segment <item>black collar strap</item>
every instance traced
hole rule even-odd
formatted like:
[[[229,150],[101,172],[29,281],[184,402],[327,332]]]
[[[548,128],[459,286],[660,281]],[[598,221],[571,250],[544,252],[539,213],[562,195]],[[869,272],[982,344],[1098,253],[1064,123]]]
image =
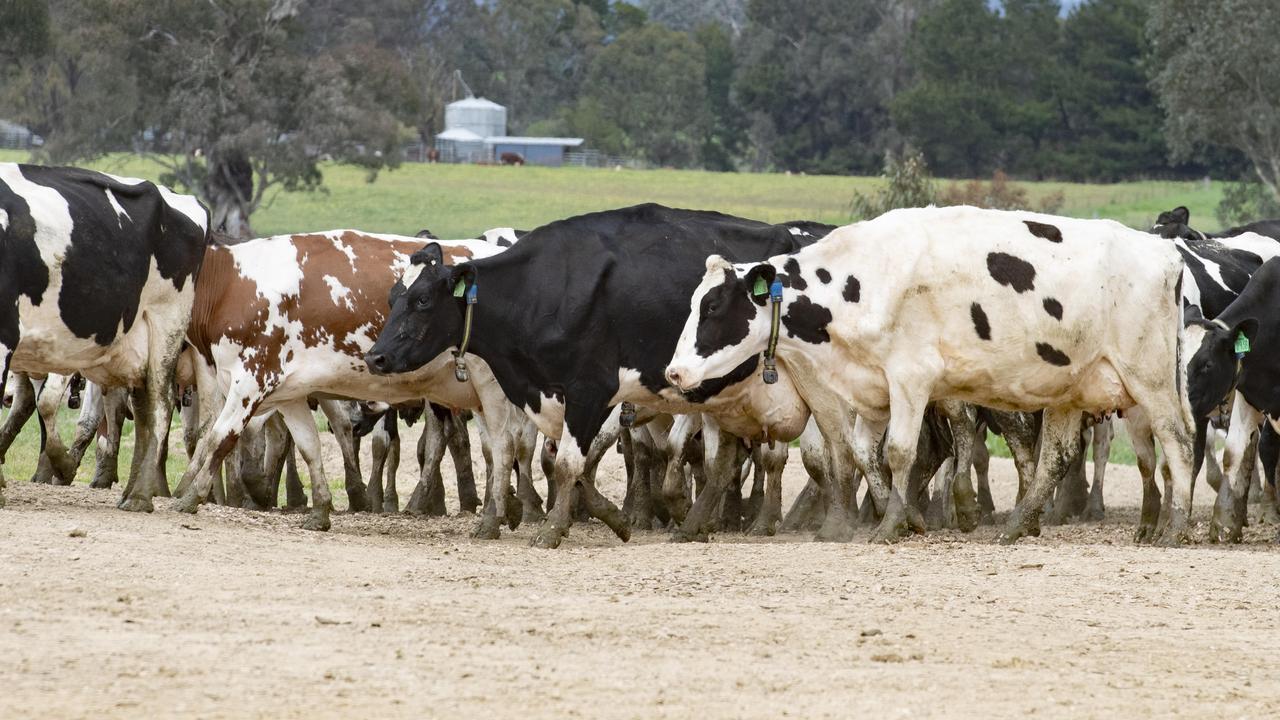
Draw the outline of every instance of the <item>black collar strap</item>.
[[[469,378],[464,357],[468,347],[471,335],[474,306],[477,302],[478,283],[474,281],[465,291],[465,299],[466,305],[464,323],[463,337],[458,350],[454,352],[454,369],[455,379],[459,382],[466,382]]]
[[[778,378],[776,367],[776,350],[780,328],[780,317],[783,287],[780,280],[774,279],[770,287],[771,318],[770,333],[767,349],[764,354],[764,367],[761,379],[767,384],[773,384],[777,382]]]

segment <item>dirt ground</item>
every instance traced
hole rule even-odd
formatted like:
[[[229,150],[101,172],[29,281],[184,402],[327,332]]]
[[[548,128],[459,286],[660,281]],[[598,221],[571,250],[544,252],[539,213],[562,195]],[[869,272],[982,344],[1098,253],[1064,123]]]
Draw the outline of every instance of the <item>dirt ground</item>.
[[[115,511],[116,492],[37,486],[10,479],[8,507],[0,515],[0,717],[485,717],[850,717],[1016,717],[1280,717],[1280,552],[1273,527],[1249,528],[1244,546],[1167,550],[1131,545],[1139,492],[1135,469],[1113,465],[1107,487],[1108,522],[1047,528],[1044,536],[1007,549],[992,544],[995,528],[937,533],[892,547],[816,544],[803,534],[758,541],[722,534],[708,544],[672,545],[661,532],[645,532],[623,545],[598,523],[576,526],[562,549],[550,553],[526,547],[533,530],[524,526],[495,543],[469,540],[473,518],[426,519],[338,514],[328,535],[297,530],[301,516],[206,507],[195,517],[170,513],[164,500],[150,516]],[[1008,510],[1017,481],[1008,460],[992,460],[997,507]],[[620,502],[622,467],[613,455],[601,472],[602,490]],[[785,476],[788,501],[803,485],[803,470],[795,456]],[[1200,487],[1196,519],[1204,536],[1209,494]],[[406,464],[399,476],[404,500],[415,479]]]

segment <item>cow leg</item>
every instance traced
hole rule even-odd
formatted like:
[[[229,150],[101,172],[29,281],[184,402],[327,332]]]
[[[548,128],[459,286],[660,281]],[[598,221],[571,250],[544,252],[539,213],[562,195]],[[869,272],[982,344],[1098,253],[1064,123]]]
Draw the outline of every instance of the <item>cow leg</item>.
[[[352,512],[368,512],[370,507],[359,464],[359,456],[355,448],[353,428],[350,417],[343,402],[336,400],[320,400],[318,405],[328,420],[329,428],[337,440],[343,457],[345,480],[345,487],[348,498],[348,509]]]
[[[209,430],[202,430],[200,440],[175,493],[174,510],[195,514],[200,503],[205,501],[213,488],[218,470],[249,422],[264,400],[275,388],[260,386],[255,378],[247,374],[234,378],[216,418],[211,421],[207,419],[213,408],[212,369],[198,362],[198,387],[200,391],[202,426],[208,426]]]
[[[97,489],[109,489],[118,482],[118,473],[119,455],[128,401],[128,391],[123,388],[113,388],[104,392],[102,398],[103,416],[96,443],[94,477],[90,486]]]
[[[980,426],[975,434],[973,449],[973,464],[977,487],[977,494],[980,511],[980,524],[989,525],[993,523],[993,517],[995,508],[990,488],[989,472],[990,462],[990,454],[985,441],[986,430],[985,426]]]
[[[173,334],[168,327],[157,327],[158,323],[148,316],[148,359],[143,386],[133,393],[135,426],[135,447],[130,479],[119,506],[123,510],[149,512],[153,509],[152,496],[158,493],[168,494],[168,484],[164,464],[165,453],[161,450],[167,448],[171,417],[174,409],[174,374],[185,338],[183,333]]]
[[[1262,427],[1259,443],[1259,457],[1263,470],[1262,474],[1263,478],[1261,499],[1259,505],[1259,521],[1275,525],[1280,523],[1280,512],[1277,508],[1276,477],[1277,465],[1280,460],[1280,437],[1272,423],[1268,420]]]
[[[628,473],[627,491],[623,503],[622,511],[633,528],[648,529],[652,528],[652,507],[649,492],[649,477],[652,466],[657,463],[656,451],[646,428],[634,428],[624,430],[620,433],[619,440],[624,449],[624,461],[629,468]]]
[[[872,497],[876,514],[882,516],[888,505],[891,491],[890,480],[886,477],[882,460],[887,423],[870,421],[860,416],[854,420],[852,448],[854,462],[858,471],[867,479],[869,492]],[[833,440],[844,435],[832,435],[827,428],[823,428],[823,432],[828,438],[828,453],[831,458],[836,456],[835,449],[842,444]]]
[[[271,414],[264,426],[264,468],[268,486],[269,507],[274,508],[278,505],[281,476],[284,471],[286,456],[293,452],[287,429],[282,417],[277,414]]]
[[[1087,501],[1088,488],[1085,476],[1087,463],[1088,431],[1082,428],[1081,433],[1080,451],[1072,459],[1045,514],[1047,524],[1058,525],[1067,523],[1071,517],[1079,515]]]
[[[698,495],[684,520],[672,536],[673,542],[708,541],[709,533],[714,531],[713,514],[724,497],[729,485],[737,480],[739,471],[738,452],[740,442],[737,437],[720,430],[719,425],[712,416],[704,414],[702,428],[704,443],[704,467],[707,477],[706,486]]]
[[[556,549],[567,534],[572,522],[572,511],[575,504],[573,488],[584,469],[586,460],[578,440],[572,436],[567,425],[562,431],[561,438],[556,444],[556,450],[551,480],[555,485],[555,501],[538,532],[530,542],[533,547]]]
[[[307,499],[304,487],[297,466],[297,461],[294,443],[290,435],[285,450],[285,462],[286,509],[295,510],[305,509],[307,505]]]
[[[1219,492],[1223,477],[1222,468],[1217,456],[1216,449],[1217,441],[1220,434],[1225,444],[1225,435],[1211,424],[1206,429],[1207,435],[1203,461],[1206,481],[1215,494]]]
[[[782,520],[781,507],[782,479],[789,453],[789,443],[777,441],[760,446],[760,454],[761,466],[765,475],[765,490],[760,508],[747,532],[748,536],[773,536]]]
[[[590,516],[600,520],[615,533],[618,538],[625,542],[629,541],[631,527],[627,517],[619,508],[601,494],[595,486],[595,478],[600,462],[614,445],[622,429],[618,421],[619,414],[614,412],[600,430],[588,449],[581,478],[576,486],[581,503],[586,509]]]
[[[938,404],[938,408],[948,418],[952,431],[955,462],[954,474],[951,480],[951,497],[954,501],[956,524],[962,532],[970,532],[978,525],[981,512],[970,474],[975,447],[975,439],[977,423],[977,412],[976,407],[968,403],[953,401],[943,401]]]
[[[398,423],[399,419],[398,412],[392,412],[383,420],[387,424],[388,444],[385,460],[384,491],[382,500],[380,504],[382,512],[389,513],[399,513],[399,504],[397,482],[398,470],[401,457],[401,446]],[[376,512],[379,505],[370,500],[370,509]]]
[[[1162,499],[1160,488],[1156,481],[1157,460],[1154,437],[1147,415],[1137,407],[1126,411],[1124,419],[1142,481],[1143,494],[1141,504],[1139,523],[1134,536],[1135,543],[1148,543],[1154,540],[1159,522]]]
[[[668,435],[668,458],[664,471],[661,494],[668,513],[674,523],[680,523],[684,521],[690,507],[689,496],[686,492],[686,478],[684,466],[692,459],[687,451],[691,450],[693,436],[701,429],[702,417],[700,413],[676,415]]]
[[[521,502],[523,523],[534,524],[541,523],[545,518],[543,502],[534,485],[532,471],[533,458],[536,453],[538,433],[536,427],[532,422],[525,419],[516,440],[517,496]],[[465,432],[465,424],[460,429]]]
[[[77,424],[76,434],[71,445],[68,449],[68,469],[65,474],[66,484],[73,482],[88,447],[96,437],[104,412],[101,387],[94,383],[86,383]]]
[[[387,418],[395,416],[395,409],[387,411],[382,417],[377,420],[374,428],[369,434],[371,457],[371,465],[366,497],[369,503],[370,511],[374,513],[384,513],[384,473],[389,457],[389,452],[391,444],[390,434],[386,426]],[[398,502],[396,508],[388,512],[398,512]],[[394,478],[389,485],[394,486]]]
[[[62,481],[58,467],[65,462],[66,451],[57,422],[57,414],[63,400],[67,386],[68,376],[49,374],[42,380],[35,380],[37,417],[42,429],[42,439],[41,452],[36,470],[31,480],[32,483],[65,485],[70,483]]]
[[[446,514],[442,476],[440,465],[447,449],[445,437],[446,427],[445,419],[433,406],[426,409],[422,416],[423,430],[419,443],[420,453],[420,464],[419,481],[406,506],[406,512],[418,515],[440,517]]]
[[[28,375],[24,373],[14,373],[9,377],[14,387],[13,404],[2,426],[0,424],[0,463],[2,463],[7,452],[23,427],[36,410],[36,400],[34,387]]]
[[[269,491],[265,469],[265,428],[266,418],[256,418],[245,427],[245,432],[238,442],[233,463],[236,469],[237,493],[232,495],[230,481],[227,488],[227,501],[230,506],[253,510],[264,510],[270,508],[274,503]]]
[[[308,468],[311,485],[311,509],[301,528],[316,531],[328,531],[331,526],[330,515],[333,509],[332,500],[327,477],[322,463],[320,438],[316,426],[315,419],[305,399],[283,404],[278,410],[283,417],[296,446]]]
[[[915,378],[908,382],[890,380],[889,393],[891,409],[885,446],[885,457],[889,466],[892,486],[882,521],[869,539],[873,543],[894,543],[910,531],[923,532],[925,528],[923,517],[910,502],[910,482],[922,425],[928,404],[927,389],[932,383],[928,378]]]
[[[718,526],[723,532],[741,532],[743,528],[745,504],[742,495],[742,488],[745,481],[752,468],[750,461],[750,450],[739,440],[735,452],[735,458],[734,467],[724,494]]]
[[[1051,408],[1045,410],[1040,439],[1040,454],[1037,462],[1034,481],[1024,497],[1017,503],[998,539],[1001,544],[1012,544],[1025,535],[1039,536],[1040,530],[1040,514],[1078,451],[1082,414],[1077,410]]]
[[[765,487],[767,474],[763,464],[763,449],[761,443],[755,443],[751,448],[749,457],[752,482],[750,494],[745,504],[743,512],[743,523],[748,529],[754,525],[754,521],[761,511],[764,501]]]
[[[445,420],[447,445],[454,467],[460,508],[460,512],[474,514],[480,506],[472,463],[472,459],[469,428],[466,414],[451,414]],[[536,430],[533,442],[536,442]]]
[[[807,481],[783,519],[779,532],[794,532],[819,528],[823,522],[825,509],[822,490],[827,480],[819,478],[828,474],[829,451],[828,444],[815,419],[811,417],[799,439],[802,463],[808,475]]]
[[[1093,459],[1093,478],[1083,518],[1087,521],[1099,522],[1105,519],[1105,508],[1103,491],[1105,473],[1109,459],[1110,447],[1114,432],[1114,422],[1108,418],[1092,427]]]
[[[635,485],[636,479],[636,440],[633,436],[633,430],[639,431],[635,428],[621,430],[617,443],[617,450],[623,456],[625,483],[625,491],[622,509],[623,513],[629,517],[633,514],[637,491]],[[643,447],[640,451],[646,464],[648,463],[647,450]]]
[[[1249,485],[1256,457],[1262,414],[1248,403],[1238,392],[1234,402],[1223,458],[1224,482],[1220,483],[1209,532],[1210,543],[1241,543]]]
[[[500,522],[505,519],[510,530],[515,530],[522,519],[522,508],[515,504],[516,498],[509,482],[515,459],[515,436],[520,426],[521,418],[517,416],[518,411],[508,402],[496,407],[486,406],[480,418],[481,439],[488,459],[486,498],[477,527],[472,534],[473,539],[497,539],[500,534]],[[557,454],[557,467],[561,458]],[[565,498],[571,497],[567,492]]]

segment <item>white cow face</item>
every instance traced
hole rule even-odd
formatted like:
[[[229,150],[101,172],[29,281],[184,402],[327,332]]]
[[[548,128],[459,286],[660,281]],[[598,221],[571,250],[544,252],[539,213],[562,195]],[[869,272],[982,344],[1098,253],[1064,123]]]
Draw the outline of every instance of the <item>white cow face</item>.
[[[768,288],[776,275],[776,269],[767,263],[736,267],[717,254],[707,258],[706,274],[691,298],[691,310],[666,373],[667,380],[682,391],[693,390],[707,379],[725,376],[750,358],[766,349],[770,328],[770,320],[767,291],[757,292],[761,287]]]

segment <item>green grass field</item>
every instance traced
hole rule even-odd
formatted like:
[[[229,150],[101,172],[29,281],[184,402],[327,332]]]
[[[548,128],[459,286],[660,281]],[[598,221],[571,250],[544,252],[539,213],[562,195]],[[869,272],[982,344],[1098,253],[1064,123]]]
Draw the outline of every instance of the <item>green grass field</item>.
[[[440,237],[469,237],[491,227],[510,226],[527,229],[577,214],[651,201],[678,207],[709,209],[766,221],[805,219],[840,224],[851,221],[850,202],[855,192],[872,192],[880,185],[878,178],[705,172],[701,171],[510,167],[407,164],[396,170],[381,172],[371,184],[362,169],[332,164],[324,168],[325,185],[321,191],[305,193],[269,192],[267,204],[252,217],[255,230],[263,235],[347,227],[370,231],[412,234],[427,227]],[[1147,228],[1160,211],[1186,204],[1206,231],[1217,228],[1212,213],[1221,197],[1222,183],[1145,181],[1101,185],[1053,182],[1022,182],[1032,202],[1058,191],[1065,196],[1064,214],[1088,218],[1111,218],[1134,227]],[[33,424],[29,424],[8,454],[5,470],[6,477],[26,480],[34,471],[39,436]],[[131,155],[115,155],[88,165],[94,169],[157,180],[162,169],[153,162]],[[1116,462],[1134,462],[1126,439],[1117,438],[1111,449]],[[170,455],[170,478],[175,479],[185,465],[185,457]],[[0,161],[27,161],[26,153],[0,150]],[[121,467],[126,475],[132,435],[126,437]],[[70,440],[75,420],[66,412],[64,437]],[[997,455],[1009,455],[1001,440],[989,442]],[[93,474],[87,464],[79,476],[82,480]]]

